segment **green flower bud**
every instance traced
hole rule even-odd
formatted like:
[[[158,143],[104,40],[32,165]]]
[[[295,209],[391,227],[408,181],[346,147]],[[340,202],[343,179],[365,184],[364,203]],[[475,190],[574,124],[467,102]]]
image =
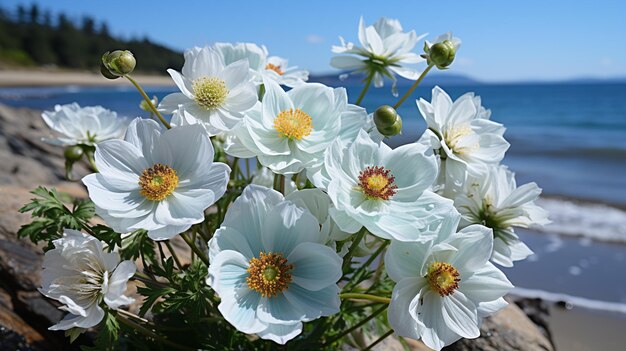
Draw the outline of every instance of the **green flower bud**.
[[[75,162],[79,160],[83,157],[84,151],[83,153],[83,148],[77,145],[73,146],[70,146],[65,148],[64,152],[64,156],[66,160],[71,162]]]
[[[375,111],[373,116],[374,122],[379,132],[385,136],[388,137],[394,136],[400,133],[402,129],[402,120],[395,109],[392,107],[387,105],[383,105]]]
[[[391,137],[396,135],[401,134],[402,128],[402,120],[399,116],[397,120],[394,124],[384,128],[378,128],[379,132],[382,134],[387,137]]]
[[[133,55],[130,51],[126,50],[115,50],[117,51],[109,52],[105,53],[102,57],[102,61],[107,70],[114,76],[124,76],[130,74],[134,69],[136,65],[136,61]]]
[[[445,41],[434,44],[429,48],[428,53],[428,64],[432,64],[436,65],[440,69],[444,69],[448,67],[454,61],[456,52],[456,48],[452,42],[448,40],[443,40]]]
[[[101,74],[106,78],[111,80],[120,78],[121,77],[112,74],[106,67],[103,62],[101,62],[100,69]]]

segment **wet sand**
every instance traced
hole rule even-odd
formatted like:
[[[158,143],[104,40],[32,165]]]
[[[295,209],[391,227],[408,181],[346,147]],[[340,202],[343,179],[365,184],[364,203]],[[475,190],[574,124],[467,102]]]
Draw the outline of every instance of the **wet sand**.
[[[104,78],[100,73],[89,72],[50,70],[0,70],[0,87],[22,87],[45,86],[60,86],[69,85],[92,86],[109,86],[128,85],[127,80],[122,78],[113,80]],[[143,85],[158,86],[175,86],[172,80],[169,76],[143,75],[139,74],[132,77]]]
[[[549,325],[557,351],[589,351],[593,350],[604,351],[620,351],[626,349],[626,317],[622,314],[615,314],[592,311],[580,308],[576,308],[569,310],[558,307],[552,307],[550,311]]]

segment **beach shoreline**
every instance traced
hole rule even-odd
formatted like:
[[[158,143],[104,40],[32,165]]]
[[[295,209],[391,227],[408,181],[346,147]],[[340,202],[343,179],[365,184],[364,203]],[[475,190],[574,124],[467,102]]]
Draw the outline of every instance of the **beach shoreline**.
[[[116,86],[129,85],[125,79],[116,79],[112,80],[104,78],[99,72],[54,70],[37,70],[14,69],[10,70],[0,70],[0,87],[43,87],[66,86],[76,85],[89,87],[106,86]],[[175,86],[170,76],[162,75],[153,75],[137,74],[132,77],[143,85],[164,87]]]

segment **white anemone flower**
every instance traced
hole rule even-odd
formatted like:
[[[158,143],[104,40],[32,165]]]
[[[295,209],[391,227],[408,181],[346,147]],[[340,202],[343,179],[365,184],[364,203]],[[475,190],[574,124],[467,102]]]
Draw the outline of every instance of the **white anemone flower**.
[[[96,204],[96,212],[117,232],[130,232],[141,229],[147,230],[149,237],[155,240],[167,240],[188,229],[192,224],[199,223],[204,220],[204,210],[210,206],[224,194],[229,179],[230,169],[226,164],[212,162],[214,155],[213,147],[203,128],[197,125],[177,127],[169,130],[163,130],[158,123],[152,120],[137,118],[130,124],[124,140],[111,140],[96,145],[95,160],[99,173],[91,174],[83,178],[83,183],[87,186],[90,199]]]
[[[90,328],[96,326],[103,319],[105,312],[101,306],[102,302],[112,309],[117,309],[121,306],[130,304],[135,300],[124,295],[128,280],[136,273],[136,265],[131,261],[120,262],[120,255],[116,252],[106,252],[103,247],[103,243],[93,237],[75,230],[65,229],[62,238],[53,241],[55,248],[45,253],[43,262],[42,285],[39,291],[47,297],[57,300],[64,305],[59,308],[70,313],[65,318],[55,325],[48,329],[53,330],[67,330],[73,328]]]
[[[298,69],[298,66],[289,66],[288,61],[289,60],[276,56],[269,57],[265,66],[260,75],[265,78],[269,78],[277,82],[278,84],[287,86],[292,88],[307,81],[309,77],[309,71]]]
[[[258,104],[252,109],[245,113],[244,123],[233,131],[243,146],[258,157],[260,163],[269,168],[275,173],[284,174],[291,174],[298,173],[308,167],[318,167],[323,161],[325,151],[339,134],[341,125],[341,114],[346,110],[347,102],[346,90],[342,88],[334,89],[318,83],[304,83],[286,92],[275,82],[269,79],[264,79],[265,93],[262,104]]]
[[[268,52],[265,46],[259,46],[253,43],[239,43],[235,44],[227,43],[217,43],[213,46],[222,56],[226,65],[236,61],[246,59],[249,61],[251,73],[253,74],[255,84],[259,85],[263,83],[263,78],[268,78],[273,80],[282,85],[293,87],[307,81],[309,74],[307,70],[300,70],[295,66],[289,66],[286,59],[276,56],[268,56]]]
[[[517,188],[514,174],[504,166],[495,166],[488,169],[487,173],[483,175],[469,178],[464,191],[455,198],[455,206],[462,215],[461,227],[473,224],[482,224],[494,230],[494,248],[492,256],[492,261],[505,267],[512,267],[514,261],[522,260],[533,253],[519,238],[514,231],[514,227],[527,228],[531,226],[540,226],[550,223],[547,212],[533,202],[540,196],[541,190],[536,183],[527,183]]]
[[[508,305],[502,297],[513,287],[504,274],[489,262],[493,241],[491,230],[483,226],[472,225],[455,234],[458,221],[458,213],[441,227],[441,240],[423,243],[404,243],[393,240],[385,256],[385,266],[389,277],[397,283],[394,288],[388,312],[389,322],[397,335],[414,339],[419,339],[430,348],[438,350],[462,338],[472,339],[480,335],[480,328],[483,318]]]
[[[318,221],[308,210],[284,199],[278,191],[255,185],[249,185],[230,207],[222,224],[209,243],[209,257],[210,261],[207,282],[222,299],[218,308],[228,322],[244,333],[257,334],[262,338],[284,344],[301,333],[302,323],[337,313],[340,305],[338,281],[342,275],[340,258],[334,250],[324,245]]]
[[[424,145],[413,143],[392,149],[383,143],[378,144],[371,140],[367,133],[361,130],[355,141],[347,145],[339,139],[332,144],[325,157],[325,171],[329,178],[322,177],[321,189],[326,189],[334,205],[330,212],[332,217],[342,230],[349,233],[356,233],[363,225],[370,233],[385,239],[394,239],[402,241],[417,241],[430,240],[437,236],[437,225],[453,210],[451,201],[427,190],[437,176],[437,164],[435,158]]]
[[[243,119],[243,112],[253,107],[258,98],[255,86],[251,81],[248,60],[241,60],[225,65],[221,55],[213,49],[206,47],[196,48],[185,51],[185,62],[182,69],[182,74],[172,69],[167,70],[181,92],[167,95],[159,105],[159,111],[172,114],[182,109],[203,123],[211,136],[234,128]]]
[[[81,144],[88,145],[93,145],[99,142],[111,139],[122,139],[129,121],[125,118],[118,117],[116,112],[106,109],[101,106],[80,107],[77,103],[64,105],[56,105],[53,111],[43,111],[42,116],[45,123],[54,131],[62,135],[61,137],[53,138],[41,138],[45,142],[56,145],[68,146]]]
[[[393,79],[395,92],[396,74],[410,80],[416,80],[422,72],[406,65],[417,64],[425,60],[412,51],[418,42],[427,34],[417,36],[415,31],[404,32],[399,21],[382,17],[374,24],[366,27],[361,17],[358,36],[361,46],[346,41],[340,36],[341,46],[332,46],[332,51],[339,55],[332,58],[330,64],[337,69],[363,72],[367,75],[373,75],[374,87],[382,87],[384,83],[383,76]]]
[[[284,197],[288,200],[293,202],[298,205],[307,209],[317,218],[320,226],[323,237],[327,238],[324,242],[331,244],[336,241],[342,241],[347,239],[354,233],[347,233],[341,230],[329,214],[330,210],[333,206],[331,199],[325,192],[317,188],[310,189],[305,189],[292,192]]]
[[[487,165],[497,165],[503,158],[509,144],[503,137],[505,129],[501,124],[489,120],[490,112],[481,106],[480,98],[471,93],[464,94],[454,102],[440,87],[435,87],[432,91],[432,101],[428,102],[421,98],[417,103],[418,107],[428,127],[418,142],[430,146],[439,156],[441,169],[434,189],[451,199],[459,192],[466,180],[468,173],[475,175],[482,173]]]

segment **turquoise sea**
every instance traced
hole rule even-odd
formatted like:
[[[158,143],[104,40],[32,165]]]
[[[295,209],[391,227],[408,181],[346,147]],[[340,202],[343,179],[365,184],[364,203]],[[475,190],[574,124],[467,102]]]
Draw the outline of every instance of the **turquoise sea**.
[[[483,105],[492,110],[492,119],[505,125],[508,129],[505,135],[511,146],[504,161],[517,175],[518,184],[534,181],[545,190],[540,204],[548,209],[554,223],[543,229],[519,231],[521,236],[537,254],[505,271],[512,282],[519,287],[518,294],[567,301],[590,308],[611,311],[621,311],[626,319],[626,225],[626,84],[519,84],[491,85],[470,85],[442,86],[454,98],[472,90],[482,97]],[[71,86],[50,88],[0,88],[0,103],[13,106],[52,110],[54,105],[76,102],[84,106],[100,104],[130,118],[147,114],[137,108],[141,97],[132,88],[87,88]],[[399,110],[404,122],[403,134],[389,141],[394,145],[417,140],[426,127],[413,101],[409,100]],[[381,104],[392,104],[397,100],[391,94],[389,85],[379,89],[370,89],[365,99],[365,106],[372,111]],[[147,88],[148,94],[162,98],[174,88]],[[413,95],[430,100],[430,87],[419,87]],[[358,94],[361,87],[348,85],[348,91],[353,101]]]

